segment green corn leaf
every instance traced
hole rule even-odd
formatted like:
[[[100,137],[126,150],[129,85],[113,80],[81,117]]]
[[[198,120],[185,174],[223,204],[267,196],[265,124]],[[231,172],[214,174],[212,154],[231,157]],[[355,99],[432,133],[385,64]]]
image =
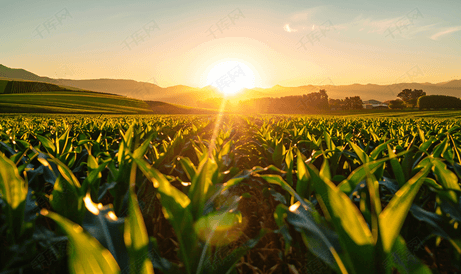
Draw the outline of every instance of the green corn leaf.
[[[357,155],[362,163],[363,164],[367,163],[369,160],[369,159],[366,153],[357,145],[351,141],[348,141],[349,145],[353,148],[354,151]]]
[[[303,157],[298,148],[297,153],[297,174],[298,180],[296,186],[296,191],[300,196],[304,198],[308,198],[310,194],[310,183],[311,183],[309,174],[306,168],[306,165],[304,161]]]
[[[303,206],[308,207],[308,205],[303,199],[288,183],[284,181],[282,177],[278,175],[259,175],[262,179],[266,180],[268,183],[278,185],[282,187],[282,189],[283,189],[289,193],[299,201]]]
[[[18,239],[22,232],[23,232],[24,212],[26,204],[25,200],[28,192],[28,187],[24,180],[19,176],[18,170],[13,162],[7,158],[4,154],[0,152],[0,198],[6,202],[6,212],[8,225],[10,233],[14,235],[14,239]]]
[[[78,225],[55,213],[42,209],[41,214],[54,220],[68,236],[70,246],[68,250],[69,254],[69,272],[73,274],[116,274],[120,273],[120,269],[116,261],[110,252],[106,249],[95,239],[86,233],[81,226]]]
[[[331,181],[331,175],[329,165],[329,163],[327,159],[326,158],[322,164],[319,174],[322,178],[325,178]]]
[[[380,235],[384,251],[388,254],[391,250],[393,245],[399,234],[409,210],[412,203],[419,189],[423,183],[430,170],[431,166],[427,165],[404,185],[399,190],[384,209],[379,216],[379,227]]]
[[[461,190],[458,181],[456,174],[449,170],[448,169],[446,165],[440,160],[435,158],[431,158],[432,165],[432,169],[436,178],[436,179],[441,185],[447,189]]]
[[[135,163],[132,167],[131,178],[131,185],[129,191],[129,198],[128,203],[129,211],[128,216],[125,221],[124,239],[130,258],[130,273],[154,274],[152,263],[149,258],[149,240],[144,222],[138,203],[136,195],[134,191],[136,167]]]
[[[420,138],[423,143],[427,141],[426,140],[424,132],[419,126],[418,124],[418,133]]]
[[[244,180],[249,178],[251,174],[249,171],[245,170],[241,172],[234,177],[225,182],[220,189],[220,193],[223,193],[231,187],[236,185],[243,181]]]
[[[83,222],[82,223],[82,227],[104,247],[108,249],[118,264],[120,268],[129,268],[129,257],[125,243],[120,239],[123,239],[123,235],[125,222],[125,218],[117,218],[114,212],[111,204],[104,206],[101,204],[97,204],[92,201],[90,196],[87,194],[83,199],[86,210]],[[128,272],[121,272],[126,273]]]
[[[408,248],[408,243],[406,244],[402,236],[398,236],[390,254],[388,254],[382,262],[382,268],[387,270],[390,274],[392,266],[396,268],[399,273],[406,274],[415,273],[428,274],[432,273],[430,269],[425,265],[416,257],[412,254]]]
[[[83,197],[80,193],[80,190],[73,184],[67,180],[63,176],[59,176],[56,181],[53,188],[52,194],[50,198],[50,204],[57,213],[70,220],[78,224],[82,223],[84,214]]]
[[[367,163],[359,167],[353,171],[352,172],[348,177],[348,178],[344,180],[338,185],[339,189],[348,195],[350,195],[357,185],[365,179],[367,175],[365,167],[365,165],[367,165],[369,170],[373,173],[377,169],[383,165],[387,159],[386,158],[382,158],[382,159]]]
[[[432,136],[431,137],[419,146],[419,151],[423,152],[428,153],[427,150],[432,144],[436,139]]]
[[[126,141],[123,138],[120,142],[119,151],[118,149],[117,159],[120,166],[122,166],[124,163],[125,152],[127,149]]]
[[[55,163],[62,177],[71,185],[77,190],[78,194],[82,196],[82,198],[85,194],[85,193],[81,191],[81,186],[79,182],[71,170],[63,163],[57,159],[52,157],[48,161]]]
[[[330,133],[329,135],[328,132],[324,131],[323,134],[326,145],[328,150],[334,150],[336,147],[331,139]]]
[[[346,267],[340,257],[346,258],[346,254],[337,254],[340,248],[337,236],[320,216],[320,214],[311,206],[307,208],[301,206],[299,201],[288,208],[283,205],[279,205],[278,210],[279,210],[278,215],[282,214],[286,216],[286,221],[292,225],[296,230],[302,233],[302,237],[305,244],[308,249],[319,258],[337,272],[347,273]],[[285,212],[281,212],[282,208]]]
[[[158,189],[162,206],[162,211],[171,224],[177,236],[180,246],[179,255],[182,259],[188,273],[192,273],[195,264],[197,264],[197,245],[198,239],[196,234],[190,232],[194,231],[193,226],[193,216],[189,208],[191,201],[185,194],[170,184],[168,180],[157,170],[153,168],[143,160],[134,158],[133,159],[146,177],[153,182],[154,187]]]
[[[294,164],[293,157],[293,149],[294,148],[290,147],[287,152],[285,157],[285,161],[287,170],[287,172],[286,176],[288,184],[293,185],[293,168]]]
[[[88,175],[85,179],[82,184],[82,193],[86,193],[90,187],[91,191],[91,197],[96,201],[97,201],[96,197],[97,197],[99,189],[100,181],[101,176],[102,178],[101,172],[105,169],[108,164],[112,162],[112,159],[108,159],[104,161],[96,168],[91,170]]]
[[[374,149],[370,154],[369,158],[373,160],[377,160],[377,158],[381,152],[388,148],[388,144],[395,140],[391,139],[381,144]]]
[[[132,144],[133,138],[133,136],[135,124],[134,122],[128,129],[125,133],[124,135],[122,131],[121,130],[121,134],[123,138],[128,149],[130,149]]]
[[[56,151],[57,155],[67,153],[71,146],[71,142],[69,142],[69,140],[70,126],[56,141]]]
[[[56,156],[56,148],[52,141],[47,138],[43,136],[37,135],[37,139],[41,142],[43,146],[50,155]]]
[[[279,139],[281,140],[276,140],[276,143],[274,151],[272,155],[272,159],[274,163],[277,167],[281,167],[282,161],[283,163],[283,157],[285,150],[285,148],[283,144],[283,136]]]
[[[186,174],[190,181],[193,178],[195,178],[197,170],[191,160],[187,157],[179,157],[179,160],[182,167]]]
[[[154,136],[154,135],[152,132],[146,139],[141,145],[141,146],[136,149],[133,153],[133,157],[138,159],[143,157],[146,152],[148,148],[150,143],[152,140]]]
[[[432,153],[432,156],[436,158],[440,158],[443,153],[447,148],[448,142],[448,138],[445,138],[440,144],[436,145]]]
[[[232,142],[233,141],[229,141],[225,143],[222,147],[218,155],[219,160],[220,159],[225,155],[229,154],[230,150],[231,150]]]
[[[342,248],[347,251],[347,257],[345,261],[350,261],[354,263],[348,266],[349,271],[361,273],[365,273],[374,269],[374,240],[372,234],[359,210],[352,202],[346,194],[344,193],[327,178],[321,175],[317,169],[311,164],[307,166],[311,176],[314,181],[314,188],[316,191],[316,196],[326,216],[333,224],[339,236]]]
[[[393,151],[389,145],[388,146],[388,152],[390,157],[390,161],[392,168],[393,171],[397,181],[400,187],[402,187],[405,183],[406,182],[404,173],[402,168],[397,158],[396,159],[396,155]]]
[[[315,184],[315,189],[317,193],[318,200],[322,202],[323,206],[327,211],[334,222],[337,222],[338,226],[340,223],[342,228],[349,235],[353,241],[359,245],[365,245],[373,243],[370,230],[368,228],[365,221],[361,216],[359,211],[346,194],[342,193],[339,188],[334,185],[331,181],[324,177],[316,169],[313,165],[308,165],[309,172],[318,183],[319,185]]]
[[[195,219],[196,219],[203,214],[203,210],[206,202],[208,190],[212,184],[211,180],[211,176],[217,168],[216,163],[213,168],[212,160],[208,158],[204,158],[200,163],[197,171],[196,176],[191,179],[191,186],[189,191],[188,196],[191,201],[190,209]]]

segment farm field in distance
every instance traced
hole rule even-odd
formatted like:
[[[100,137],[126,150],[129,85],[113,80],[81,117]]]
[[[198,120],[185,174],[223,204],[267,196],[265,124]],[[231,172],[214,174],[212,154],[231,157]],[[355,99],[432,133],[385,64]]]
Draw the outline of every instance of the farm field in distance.
[[[429,111],[413,110],[359,110],[357,111],[351,111],[334,113],[333,111],[330,115],[337,116],[351,117],[355,117],[360,118],[360,117],[371,118],[387,118],[385,117],[394,118],[434,118],[461,119],[461,111],[457,110],[431,110]]]
[[[71,113],[149,113],[149,108],[146,102],[141,101],[114,95],[100,93],[67,91],[51,91],[47,92],[42,92],[10,94],[1,94],[0,108],[2,109],[2,112],[17,112],[38,113],[42,112]]]
[[[455,273],[461,270],[461,235],[459,225],[461,218],[461,111],[413,111],[396,111],[350,112],[337,115],[240,115],[236,114],[166,115],[84,114],[0,114],[0,244],[0,273],[107,273],[259,273]],[[70,108],[77,99],[68,101],[54,107]],[[118,106],[127,110],[145,107],[134,104]],[[28,100],[33,103],[35,93],[30,93],[18,103]],[[81,95],[80,100],[91,100],[89,95]],[[105,108],[95,98],[95,107]]]

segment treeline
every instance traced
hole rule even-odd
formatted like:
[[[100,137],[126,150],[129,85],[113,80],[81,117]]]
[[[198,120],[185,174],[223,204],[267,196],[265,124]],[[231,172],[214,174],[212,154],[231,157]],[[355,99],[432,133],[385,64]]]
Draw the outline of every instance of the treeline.
[[[301,114],[310,113],[308,114],[325,113],[331,109],[336,110],[362,109],[362,101],[359,96],[351,97],[347,97],[344,99],[329,99],[326,90],[323,89],[317,92],[296,96],[289,96],[274,98],[272,97],[256,98],[238,102],[238,104],[234,104],[226,103],[226,110],[231,111],[245,113],[285,114]],[[197,102],[197,107],[219,109],[222,102],[222,98],[210,98],[205,100],[201,100]]]
[[[226,111],[245,113],[284,114],[320,114],[330,111],[363,109],[363,102],[359,96],[347,97],[344,99],[329,99],[326,90],[322,89],[321,91],[297,96],[288,96],[275,98],[271,97],[256,98],[243,101],[233,104],[228,101],[226,104]],[[461,109],[461,99],[453,96],[435,95],[429,95],[428,97],[424,91],[415,89],[405,89],[396,96],[400,99],[389,101],[389,109],[398,109],[419,107],[419,109]],[[223,98],[208,98],[210,99],[201,100],[197,102],[198,107],[213,109],[219,109],[222,103]]]
[[[456,97],[451,96],[439,95],[430,95],[426,96],[422,96],[418,98],[417,104],[419,109],[461,109],[461,99]]]
[[[426,95],[425,91],[415,89],[413,90],[409,89],[405,89],[397,95],[400,99],[395,100],[391,100],[389,104],[389,108],[394,109],[412,108],[417,107],[421,110],[428,109],[461,109],[461,99],[456,97],[451,96],[439,95]]]

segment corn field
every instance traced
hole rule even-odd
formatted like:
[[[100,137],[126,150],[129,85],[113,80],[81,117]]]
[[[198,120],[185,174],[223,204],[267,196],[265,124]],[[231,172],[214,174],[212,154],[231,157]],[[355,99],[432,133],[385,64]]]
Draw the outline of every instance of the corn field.
[[[459,273],[461,269],[461,201],[461,121],[452,119],[352,118],[309,116],[255,116],[231,115],[161,116],[21,115],[13,116],[3,115],[0,123],[0,274],[13,273],[258,273]]]

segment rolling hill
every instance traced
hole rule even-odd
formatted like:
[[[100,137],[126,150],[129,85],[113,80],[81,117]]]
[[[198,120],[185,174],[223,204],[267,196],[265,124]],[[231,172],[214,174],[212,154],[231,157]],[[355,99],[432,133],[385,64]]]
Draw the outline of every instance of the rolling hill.
[[[52,91],[6,94],[0,94],[0,113],[91,113],[122,113],[126,114],[151,113],[149,105],[143,101],[120,96],[101,93],[78,91],[67,91]]]
[[[95,92],[73,88],[69,89],[58,85],[40,82],[11,80],[0,80],[0,113],[91,113],[122,114],[145,114],[149,113],[162,114],[205,114],[218,113],[215,110],[203,109],[171,104],[160,102],[144,101],[123,96],[100,92]]]
[[[84,80],[54,79],[46,77],[42,77],[22,69],[13,69],[0,65],[0,77],[15,79],[35,80],[83,90],[89,90],[115,94],[143,100],[157,101],[161,101],[172,104],[179,104],[193,107],[197,107],[197,101],[209,98],[222,97],[221,93],[213,87],[207,86],[202,88],[198,88],[181,85],[167,87],[163,87],[150,83],[119,79],[98,79]],[[400,91],[407,88],[414,89],[421,89],[429,95],[438,94],[442,95],[457,96],[461,93],[461,80],[454,80],[446,82],[433,84],[431,83],[398,83],[390,85],[381,85],[371,84],[363,85],[359,84],[347,85],[308,85],[296,87],[284,87],[279,85],[269,88],[261,88],[245,89],[236,96],[228,98],[232,101],[247,100],[247,99],[267,97],[278,97],[294,95],[301,95],[317,91],[320,89],[326,89],[330,98],[342,98],[353,96],[360,96],[362,100],[366,100],[373,99],[383,101],[394,99]]]

